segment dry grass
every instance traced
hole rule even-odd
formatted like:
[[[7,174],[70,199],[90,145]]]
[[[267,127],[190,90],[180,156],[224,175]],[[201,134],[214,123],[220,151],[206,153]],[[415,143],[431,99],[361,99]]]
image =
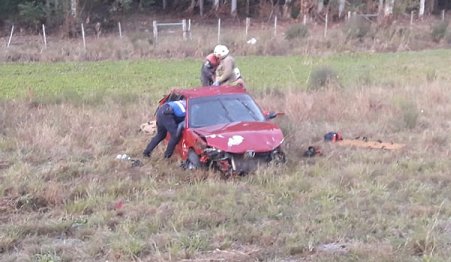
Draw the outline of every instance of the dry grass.
[[[41,261],[200,261],[207,260],[230,261],[345,261],[354,260],[377,261],[447,260],[450,252],[450,207],[448,200],[451,192],[449,139],[451,88],[448,82],[434,81],[417,86],[381,86],[351,87],[344,89],[331,88],[308,92],[293,90],[282,93],[276,90],[254,93],[264,109],[286,112],[286,116],[276,119],[285,131],[288,166],[263,168],[251,176],[223,181],[214,173],[189,173],[179,169],[177,159],[167,163],[161,158],[163,147],[140,168],[132,168],[130,163],[114,159],[119,152],[139,157],[149,137],[137,131],[139,124],[150,116],[142,110],[148,105],[148,96],[121,103],[105,98],[103,103],[80,104],[64,101],[58,103],[30,100],[5,101],[0,104],[0,207],[0,261],[30,260]],[[323,135],[330,131],[341,131],[346,138],[360,136],[407,144],[406,148],[399,152],[346,148],[323,142]],[[310,144],[320,146],[324,156],[306,159],[301,156]]]

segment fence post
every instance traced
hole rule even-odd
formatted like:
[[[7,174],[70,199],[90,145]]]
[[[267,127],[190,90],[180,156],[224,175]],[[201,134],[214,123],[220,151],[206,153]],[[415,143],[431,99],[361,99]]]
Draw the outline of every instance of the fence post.
[[[153,22],[153,34],[155,43],[157,42],[158,36],[158,31],[157,22],[155,19]]]
[[[188,40],[187,39],[187,34],[186,36],[187,32],[187,28],[186,19],[183,19],[182,22],[183,38],[184,41]]]
[[[122,33],[121,24],[122,23],[118,22],[118,27],[120,39],[122,39]]]
[[[445,10],[442,10],[441,15],[441,20],[444,21],[445,19]]]
[[[7,46],[7,48],[9,48],[12,38],[14,30],[14,25],[12,25],[11,31],[9,39]]]
[[[248,17],[246,17],[246,26],[245,33],[246,39],[248,36],[248,32],[250,24],[250,18]]]
[[[47,42],[46,35],[45,26],[46,25],[42,24],[43,35],[44,45],[46,49],[47,47]]]
[[[307,17],[304,13],[303,20],[303,25],[306,25],[307,21]]]
[[[221,20],[222,19],[218,18],[218,40],[217,38],[218,42],[219,45],[220,42],[220,32],[221,24]]]
[[[82,31],[83,45],[84,49],[86,49],[86,42],[85,35],[84,26],[82,22],[81,27]]]
[[[328,13],[326,13],[325,20],[324,36],[325,39],[327,35],[328,23]]]
[[[277,16],[275,16],[274,21],[274,37],[276,37],[277,33]]]
[[[414,15],[414,11],[411,11],[410,20],[410,26],[414,25],[413,24]]]
[[[351,11],[348,11],[347,19],[350,20],[351,18]]]

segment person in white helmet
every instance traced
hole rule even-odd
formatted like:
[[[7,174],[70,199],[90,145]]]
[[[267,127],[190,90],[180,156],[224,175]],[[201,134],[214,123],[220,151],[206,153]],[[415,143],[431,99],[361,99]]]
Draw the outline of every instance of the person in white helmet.
[[[234,58],[229,54],[229,50],[226,46],[222,45],[217,45],[214,49],[214,55],[220,59],[219,67],[216,70],[216,77],[213,86],[217,86],[227,84],[233,84],[239,80],[239,83],[244,86],[245,85],[240,83],[244,80],[242,80],[239,70],[236,66]]]

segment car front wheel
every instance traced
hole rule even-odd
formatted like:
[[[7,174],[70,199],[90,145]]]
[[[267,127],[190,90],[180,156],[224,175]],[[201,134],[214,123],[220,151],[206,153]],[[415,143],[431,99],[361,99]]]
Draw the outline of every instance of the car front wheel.
[[[188,169],[196,169],[201,167],[201,164],[199,156],[193,151],[195,150],[190,149],[188,153],[188,157],[185,164],[185,168]]]

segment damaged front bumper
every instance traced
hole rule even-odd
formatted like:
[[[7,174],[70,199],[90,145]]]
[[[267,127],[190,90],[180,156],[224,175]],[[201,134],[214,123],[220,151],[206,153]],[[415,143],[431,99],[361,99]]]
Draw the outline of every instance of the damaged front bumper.
[[[279,148],[269,152],[256,152],[250,150],[242,154],[235,154],[226,152],[215,148],[210,147],[203,150],[203,156],[200,160],[204,163],[211,166],[213,165],[217,167],[220,171],[226,174],[244,174],[252,172],[256,170],[259,165],[268,163],[273,162],[276,164],[286,163],[285,155],[281,149]]]

